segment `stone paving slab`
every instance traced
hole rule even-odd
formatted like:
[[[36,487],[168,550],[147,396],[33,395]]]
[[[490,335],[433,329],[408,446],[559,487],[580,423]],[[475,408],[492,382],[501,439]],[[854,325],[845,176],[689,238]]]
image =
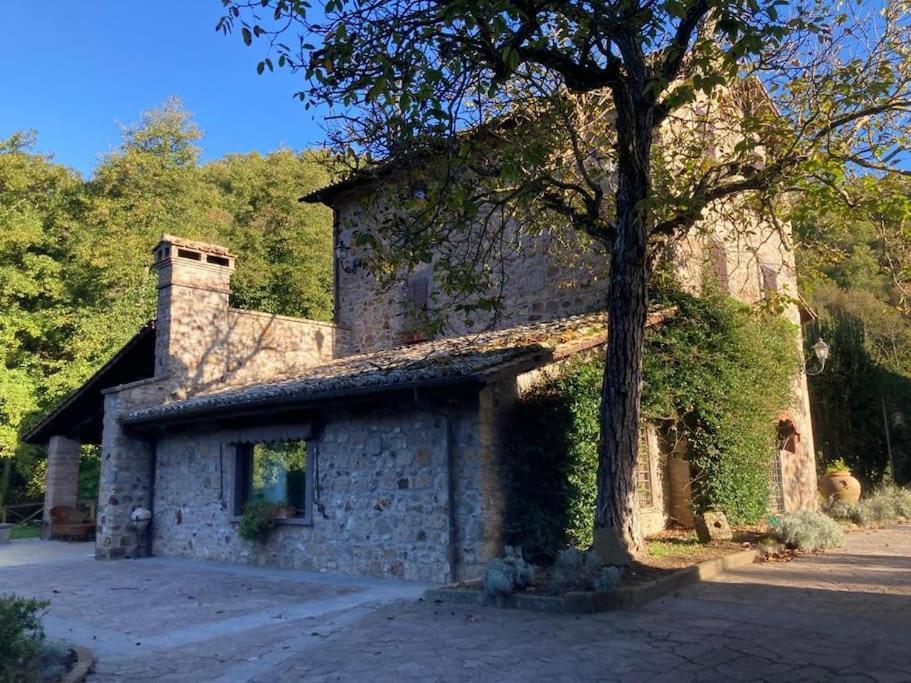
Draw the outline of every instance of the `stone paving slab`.
[[[30,565],[4,566],[0,549],[0,590],[43,595],[57,586],[47,624],[51,636],[84,642],[99,655],[93,681],[446,681],[911,681],[911,525],[850,535],[845,550],[784,563],[751,565],[634,610],[593,615],[550,614],[418,601],[423,585],[156,558],[136,561],[95,562],[75,555],[64,562],[46,557]],[[112,591],[116,586],[142,585],[142,591]]]

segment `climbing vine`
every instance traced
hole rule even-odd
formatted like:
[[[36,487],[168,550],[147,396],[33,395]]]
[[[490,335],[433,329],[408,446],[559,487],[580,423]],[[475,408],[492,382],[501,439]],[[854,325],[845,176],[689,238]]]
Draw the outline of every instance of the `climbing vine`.
[[[668,433],[687,440],[693,475],[694,507],[698,510],[721,509],[733,523],[753,522],[763,516],[768,502],[770,459],[776,448],[776,413],[788,406],[799,359],[795,326],[780,315],[748,307],[716,291],[697,297],[672,289],[655,297],[661,306],[675,306],[673,318],[651,328],[647,334],[644,361],[643,418],[669,427]],[[508,470],[513,495],[508,508],[507,540],[523,547],[528,557],[552,556],[564,546],[590,546],[597,462],[598,423],[603,355],[599,352],[583,354],[566,362],[559,371],[538,384],[518,401],[513,411]]]
[[[791,403],[792,384],[800,366],[795,326],[780,315],[764,310],[754,310],[722,294],[713,291],[700,298],[674,291],[665,300],[677,307],[677,315],[668,323],[651,328],[647,339],[644,366],[643,414],[651,420],[667,419],[687,441],[693,476],[693,501],[696,511],[722,509],[733,523],[747,523],[760,519],[768,508],[770,460],[776,449],[776,415]]]

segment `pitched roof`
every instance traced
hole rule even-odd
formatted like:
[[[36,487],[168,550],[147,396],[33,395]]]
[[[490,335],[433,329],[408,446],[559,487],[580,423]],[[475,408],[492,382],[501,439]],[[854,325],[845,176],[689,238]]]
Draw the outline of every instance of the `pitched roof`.
[[[413,388],[437,388],[458,384],[485,384],[507,369],[519,372],[532,369],[579,351],[606,342],[606,320],[603,311],[502,330],[436,340],[376,352],[345,357],[291,376],[273,379],[267,382],[219,390],[132,412],[122,422],[134,425],[186,420],[241,409],[259,409],[282,405],[298,405],[329,398],[345,398]]]
[[[147,323],[109,360],[78,388],[66,397],[59,405],[22,437],[25,442],[33,444],[46,444],[51,437],[56,435],[79,439],[84,443],[100,443],[104,402],[102,390],[107,388],[154,376],[155,324],[154,320]]]

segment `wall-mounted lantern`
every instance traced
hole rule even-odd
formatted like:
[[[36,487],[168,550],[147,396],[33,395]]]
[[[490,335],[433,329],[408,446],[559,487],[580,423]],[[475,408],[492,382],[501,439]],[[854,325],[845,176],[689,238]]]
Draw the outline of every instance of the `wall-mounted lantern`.
[[[812,347],[813,351],[818,363],[818,369],[812,370],[805,366],[804,371],[809,376],[813,376],[818,375],[823,372],[827,361],[829,357],[830,349],[828,345],[820,338]]]

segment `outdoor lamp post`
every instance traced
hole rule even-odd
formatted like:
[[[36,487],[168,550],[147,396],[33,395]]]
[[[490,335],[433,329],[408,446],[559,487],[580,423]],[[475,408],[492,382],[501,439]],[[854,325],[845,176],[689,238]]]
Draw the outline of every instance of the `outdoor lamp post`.
[[[819,367],[815,370],[811,370],[805,366],[805,371],[808,376],[812,376],[817,375],[823,372],[827,360],[829,356],[829,346],[820,338],[812,347],[814,353],[819,364]]]

